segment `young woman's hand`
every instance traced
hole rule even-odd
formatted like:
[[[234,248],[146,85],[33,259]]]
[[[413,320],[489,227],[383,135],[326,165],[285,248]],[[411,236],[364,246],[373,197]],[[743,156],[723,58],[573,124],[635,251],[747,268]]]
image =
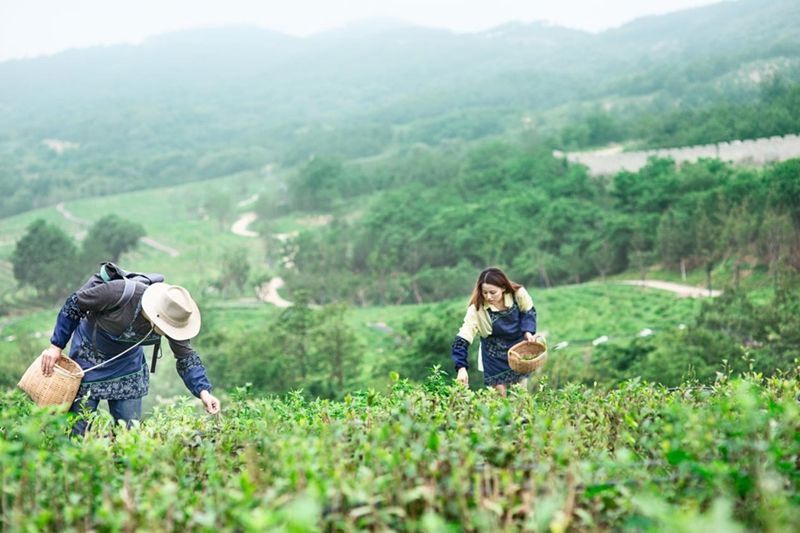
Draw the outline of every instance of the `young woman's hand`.
[[[532,342],[536,339],[537,336],[535,334],[526,331],[524,334],[525,341]]]
[[[462,367],[458,369],[457,377],[456,378],[457,382],[461,384],[461,385],[468,386],[469,382],[469,378],[468,374],[467,369]]]
[[[62,354],[62,349],[54,345],[51,345],[40,353],[42,358],[41,363],[42,372],[44,376],[47,377],[51,376],[56,363]]]
[[[220,401],[215,397],[207,390],[203,390],[200,394],[200,397],[203,402],[206,409],[208,413],[214,415],[219,413],[221,407],[220,405]]]

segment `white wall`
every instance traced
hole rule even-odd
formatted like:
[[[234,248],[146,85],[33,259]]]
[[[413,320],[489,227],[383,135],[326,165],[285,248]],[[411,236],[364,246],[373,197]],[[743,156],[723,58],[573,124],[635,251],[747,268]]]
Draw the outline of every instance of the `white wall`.
[[[701,158],[716,158],[736,164],[763,165],[768,163],[800,157],[800,135],[788,135],[742,141],[738,140],[714,144],[688,147],[628,152],[598,151],[555,153],[559,157],[566,156],[569,162],[585,164],[592,175],[605,175],[617,173],[622,170],[637,171],[644,166],[650,157],[670,157],[680,164],[687,161],[694,162]]]

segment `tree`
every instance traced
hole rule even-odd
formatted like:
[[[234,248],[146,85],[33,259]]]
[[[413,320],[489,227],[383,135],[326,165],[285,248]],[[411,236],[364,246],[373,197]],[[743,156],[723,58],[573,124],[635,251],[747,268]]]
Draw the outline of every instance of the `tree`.
[[[787,256],[788,261],[795,270],[800,270],[800,159],[793,159],[774,166],[766,175],[772,193],[771,204],[786,213],[791,219],[793,227],[793,235],[789,236],[788,243],[789,250]]]
[[[465,307],[442,304],[435,304],[426,307],[419,313],[404,321],[402,328],[403,338],[402,344],[387,357],[381,366],[381,372],[397,371],[401,376],[420,381],[425,379],[434,365],[441,365],[446,368],[452,368],[449,356],[452,343]]]
[[[679,264],[683,280],[686,281],[686,259],[691,255],[694,239],[690,217],[686,213],[669,210],[662,215],[659,222],[657,237],[658,248],[662,262],[670,266]]]
[[[338,183],[343,173],[343,167],[341,162],[338,158],[319,156],[311,159],[300,171],[290,185],[292,201],[298,209],[311,210],[322,210],[330,208],[332,197],[342,197],[342,191],[338,189]]]
[[[559,253],[559,257],[563,262],[570,279],[577,283],[581,283],[581,274],[584,267],[584,254],[578,243],[568,243],[561,246]]]
[[[358,352],[358,343],[355,333],[346,321],[347,308],[346,304],[334,303],[326,306],[320,311],[314,313],[321,315],[321,321],[315,329],[315,351],[318,355],[318,359],[325,365],[327,373],[325,380],[330,384],[335,384],[336,394],[341,394],[345,389],[345,375],[355,375],[361,358]]]
[[[228,250],[224,255],[222,261],[222,274],[221,285],[224,293],[231,286],[235,286],[240,292],[243,288],[248,279],[251,269],[248,257],[247,249],[243,247],[238,247]]]
[[[279,394],[288,392],[298,385],[292,374],[295,369],[291,360],[285,357],[279,345],[275,343],[273,336],[265,334],[262,327],[256,327],[243,331],[230,331],[223,327],[206,327],[206,322],[204,317],[203,349],[212,350],[218,353],[225,353],[227,357],[209,357],[205,362],[208,372],[215,384],[225,388],[240,387],[250,385],[254,391],[264,394]]]
[[[608,239],[603,238],[592,243],[589,248],[588,253],[590,260],[600,274],[603,281],[605,281],[606,276],[614,267],[616,260],[616,253],[612,244]]]
[[[220,228],[223,228],[229,220],[234,208],[233,201],[229,193],[221,191],[214,191],[208,195],[204,203],[204,207],[210,216],[218,221]]]
[[[645,282],[646,276],[646,267],[652,258],[652,253],[649,241],[646,234],[645,224],[641,220],[637,220],[631,234],[630,245],[628,252],[630,257],[629,261],[634,263],[638,267],[640,274],[640,279]]]
[[[789,214],[796,229],[800,229],[800,159],[793,159],[773,166],[767,173],[765,177],[769,184],[769,188],[772,192],[771,201],[772,205],[777,207]]]
[[[85,265],[94,264],[101,261],[106,261],[118,262],[122,254],[134,248],[138,242],[146,233],[142,225],[130,221],[113,214],[109,214],[97,220],[89,229],[87,236],[84,241],[82,253]]]
[[[295,377],[297,384],[303,386],[312,369],[312,331],[315,321],[308,294],[304,291],[295,291],[292,296],[294,304],[281,312],[274,327],[276,334],[276,344],[280,346],[283,356],[294,361],[295,367],[299,372],[299,376]],[[286,376],[291,381],[292,377]]]
[[[595,146],[605,144],[614,141],[619,140],[621,131],[613,116],[603,109],[598,107],[593,110],[586,118],[586,124],[588,128],[588,145]]]
[[[21,285],[30,285],[40,294],[46,297],[56,297],[66,295],[77,282],[80,275],[78,268],[78,252],[74,241],[61,229],[42,220],[38,219],[28,226],[26,233],[16,244],[11,260],[15,277]]]
[[[745,262],[745,258],[751,256],[758,236],[760,223],[759,218],[750,213],[748,202],[745,202],[728,210],[723,219],[723,223],[721,243],[726,248],[725,253],[733,259],[734,283],[737,289],[739,285],[741,265]]]
[[[707,286],[710,294],[712,290],[712,272],[714,264],[718,257],[719,247],[718,245],[720,232],[717,225],[712,221],[705,211],[701,211],[696,217],[695,230],[696,243],[695,247],[703,262],[706,274]]]
[[[793,233],[792,222],[788,215],[771,210],[769,210],[766,214],[764,219],[759,229],[758,250],[760,256],[766,259],[769,270],[773,276],[773,280],[776,286],[781,266],[785,261],[788,253],[789,243]]]

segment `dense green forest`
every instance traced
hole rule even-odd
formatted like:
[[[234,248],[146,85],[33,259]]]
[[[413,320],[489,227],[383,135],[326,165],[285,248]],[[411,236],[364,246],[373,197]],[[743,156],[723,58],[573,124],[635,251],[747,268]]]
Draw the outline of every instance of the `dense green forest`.
[[[736,168],[712,159],[678,167],[670,160],[654,160],[638,173],[622,172],[607,180],[589,178],[584,167],[568,165],[542,147],[524,141],[516,142],[488,142],[466,152],[452,155],[415,149],[392,162],[346,167],[319,158],[307,163],[290,183],[290,195],[319,210],[333,209],[341,215],[325,228],[302,232],[290,245],[297,247],[293,268],[283,271],[290,286],[307,289],[321,302],[347,299],[357,303],[398,303],[435,301],[464,292],[472,275],[486,264],[503,264],[527,284],[543,286],[585,280],[658,263],[677,269],[712,268],[721,261],[735,261],[737,269],[763,266],[772,271],[784,263],[795,269],[800,266],[798,247],[800,191],[797,178],[800,168],[796,159],[758,170]],[[361,194],[368,189],[390,189],[373,202],[360,202]],[[357,217],[351,216],[354,204],[359,206]]]

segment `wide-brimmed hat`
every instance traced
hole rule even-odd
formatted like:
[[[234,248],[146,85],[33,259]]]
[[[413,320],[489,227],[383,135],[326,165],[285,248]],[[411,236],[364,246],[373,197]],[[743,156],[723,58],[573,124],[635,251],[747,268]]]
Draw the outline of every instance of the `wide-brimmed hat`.
[[[142,296],[142,307],[149,320],[166,335],[175,340],[187,340],[196,336],[200,330],[201,320],[199,309],[188,291],[183,287],[160,282],[149,285]]]

